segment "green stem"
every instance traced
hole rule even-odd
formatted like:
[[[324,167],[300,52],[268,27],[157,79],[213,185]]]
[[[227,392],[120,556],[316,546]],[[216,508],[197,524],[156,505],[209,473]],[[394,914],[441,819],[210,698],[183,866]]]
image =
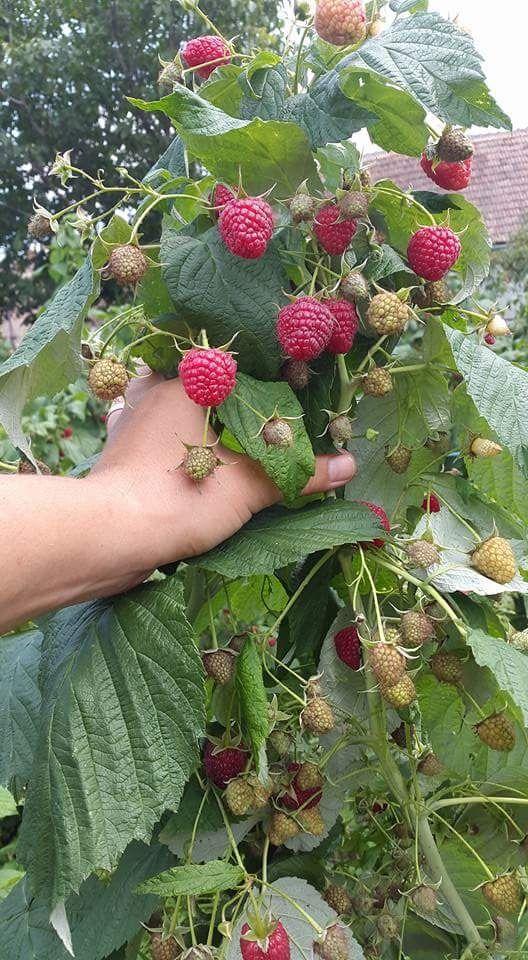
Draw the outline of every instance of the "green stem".
[[[287,615],[294,604],[298,599],[306,587],[324,565],[336,552],[336,548],[331,548],[323,554],[323,555],[311,569],[294,593],[293,593],[284,609],[283,609],[273,625],[268,630],[264,636],[264,640],[276,633],[280,624]]]
[[[377,187],[377,192],[388,196],[392,196],[402,201],[406,201],[417,208],[428,220],[433,227],[437,225],[433,215],[425,207],[409,194],[396,192],[387,188],[381,188]]]
[[[267,881],[262,880],[262,886],[273,890],[273,893],[279,896],[295,908],[298,913],[305,919],[320,937],[323,933],[323,929],[292,897],[280,890],[275,886],[272,887]]]
[[[212,945],[214,934],[216,922],[216,918],[219,902],[220,897],[220,893],[218,891],[215,895],[213,902],[207,938],[207,945],[210,946]]]
[[[298,93],[301,68],[302,64],[302,53],[306,37],[312,25],[312,20],[310,19],[307,23],[300,37],[296,60],[293,88],[294,95]]]
[[[406,373],[427,368],[430,364],[422,363],[413,364],[404,366],[391,367],[390,371],[391,375],[394,375],[402,373]]]
[[[379,556],[376,556],[376,562],[385,568],[418,587],[431,596],[446,612],[454,624],[460,634],[465,638],[466,634],[465,628],[461,626],[458,619],[451,609],[451,608],[440,593],[430,584],[412,575],[402,567],[398,566]]]
[[[528,805],[528,799],[524,799],[519,797],[497,797],[475,796],[470,796],[466,797],[450,798],[438,801],[429,804],[429,809],[434,812],[442,808],[461,805],[482,804],[490,803]]]
[[[490,880],[494,880],[494,875],[470,843],[457,831],[455,827],[442,817],[435,811],[433,815],[448,829],[448,830],[454,834],[457,839],[475,858],[486,875]]]
[[[11,473],[18,473],[18,464],[13,464],[2,461],[0,461],[0,470]]]
[[[352,382],[347,369],[345,358],[343,354],[338,354],[337,361],[338,371],[340,383],[340,394],[338,406],[338,413],[344,413],[349,409],[353,394],[352,392],[356,385],[358,380]]]

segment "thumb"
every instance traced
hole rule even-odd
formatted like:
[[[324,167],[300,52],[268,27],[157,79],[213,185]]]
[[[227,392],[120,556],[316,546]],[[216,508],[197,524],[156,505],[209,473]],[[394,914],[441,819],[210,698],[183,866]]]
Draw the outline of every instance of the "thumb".
[[[331,490],[342,486],[352,480],[357,471],[357,465],[354,456],[348,452],[344,451],[338,454],[328,455],[320,455],[316,457],[316,468],[315,473],[303,491],[304,495]]]

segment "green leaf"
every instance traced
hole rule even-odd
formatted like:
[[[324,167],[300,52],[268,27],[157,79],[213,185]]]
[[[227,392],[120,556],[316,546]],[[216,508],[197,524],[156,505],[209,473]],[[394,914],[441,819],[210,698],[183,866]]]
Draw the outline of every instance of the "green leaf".
[[[3,638],[0,642],[0,740],[2,747],[0,754],[0,783],[7,786],[14,785],[17,794],[29,780],[37,738],[41,697],[38,685],[38,676],[41,652],[42,634],[36,630],[25,633]]]
[[[467,392],[472,399],[478,411],[498,437],[501,444],[507,447],[524,476],[528,476],[528,374],[479,343],[475,336],[465,336],[461,333],[448,327],[443,328],[450,346],[457,368],[463,376]]]
[[[288,595],[280,582],[276,577],[267,575],[263,576],[247,577],[233,582],[225,583],[211,599],[211,608],[214,616],[218,615],[226,606],[237,621],[248,624],[252,624],[271,611],[276,615],[282,611],[288,601]],[[209,629],[210,623],[209,604],[205,602],[193,623],[194,631],[199,635]]]
[[[339,87],[339,76],[333,71],[324,74],[311,85],[307,92],[295,95],[286,100],[283,113],[283,119],[293,121],[305,130],[313,149],[346,140],[365,126],[367,122],[374,119],[376,115],[356,104],[352,104]]]
[[[194,326],[205,326],[211,342],[218,345],[226,342],[237,334],[236,345],[240,369],[246,372],[272,377],[276,375],[280,364],[280,353],[275,331],[278,308],[286,299],[282,289],[289,285],[275,243],[271,244],[264,256],[255,261],[246,261],[231,254],[222,242],[215,227],[198,237],[185,236],[172,228],[163,231],[160,258],[164,265],[163,276],[174,304],[181,317]]]
[[[126,850],[108,883],[92,875],[82,886],[78,895],[72,895],[66,902],[66,913],[70,926],[75,956],[84,960],[101,960],[135,936],[142,922],[147,922],[159,903],[159,898],[153,894],[138,896],[135,891],[138,885],[146,878],[167,867],[172,859],[169,850],[157,843],[149,847],[134,841]],[[66,960],[70,957],[49,922],[49,908],[42,900],[34,898],[26,880],[18,885],[0,907],[0,942],[9,960]]]
[[[249,121],[233,118],[186,88],[178,85],[173,93],[159,100],[149,102],[133,98],[128,98],[134,106],[146,110],[161,111],[169,117],[188,148],[215,176],[229,183],[237,183],[241,175],[245,189],[250,193],[261,193],[275,186],[277,196],[290,197],[302,181],[308,179],[313,187],[317,187],[318,179],[306,134],[296,124],[262,120],[258,118]]]
[[[426,112],[410,94],[389,84],[371,71],[367,71],[362,68],[352,69],[347,70],[341,81],[341,89],[350,100],[377,115],[375,119],[368,120],[366,125],[371,139],[383,149],[410,156],[420,156],[429,139],[429,132],[425,122]]]
[[[149,840],[155,823],[166,808],[176,810],[185,784],[196,761],[204,719],[204,691],[200,659],[189,624],[185,620],[181,587],[172,579],[142,587],[120,599],[80,605],[56,613],[46,625],[41,676],[43,699],[38,743],[19,842],[19,858],[26,867],[33,891],[53,906],[80,886],[81,881],[96,868],[110,869],[132,839]]]
[[[239,80],[243,72],[242,68],[233,64],[229,64],[216,69],[210,80],[201,87],[200,93],[202,98],[233,117],[238,117],[243,94]]]
[[[253,637],[248,637],[245,641],[236,663],[236,687],[241,714],[241,724],[244,737],[250,743],[257,772],[261,774],[265,768],[265,755],[263,749],[269,732],[268,703],[263,680],[262,660]]]
[[[192,863],[210,862],[211,857],[218,858],[222,857],[232,849],[218,805],[213,795],[210,792],[204,802],[203,790],[199,783],[193,779],[187,785],[177,814],[171,816],[165,824],[160,834],[160,841],[168,846],[169,850],[181,859],[186,859],[195,822],[200,810],[198,829],[194,834],[192,852]],[[237,822],[232,822],[231,826],[236,842],[240,843],[260,818],[259,814]]]
[[[378,522],[367,508],[356,503],[333,500],[329,500],[322,504],[313,504],[299,510],[289,510],[279,507],[270,508],[254,516],[244,528],[215,549],[195,559],[192,563],[234,579],[238,576],[261,573],[272,573],[276,569],[299,560],[311,553],[346,544],[385,536]]]
[[[182,895],[192,895],[211,894],[237,887],[244,879],[244,871],[238,866],[229,864],[224,861],[216,860],[202,865],[192,864],[174,867],[142,883],[137,889],[138,893],[149,894],[155,894],[165,899]]]
[[[451,685],[439,682],[432,674],[421,674],[417,679],[417,688],[423,725],[428,735],[433,751],[447,768],[466,775],[468,766],[468,757],[471,752],[475,738],[470,726],[465,723],[465,706],[457,688]]]
[[[315,460],[310,441],[303,422],[303,410],[291,388],[285,383],[265,383],[239,373],[235,390],[218,410],[219,417],[250,457],[258,462],[283,493],[286,501],[292,501],[298,496],[315,470]],[[261,434],[265,421],[275,417],[287,418],[293,434],[293,443],[290,447],[282,448],[267,444]]]
[[[0,820],[6,817],[16,816],[17,812],[17,807],[14,799],[10,792],[5,787],[0,787]]]
[[[469,127],[473,125],[511,129],[511,122],[490,95],[486,86],[481,65],[481,56],[477,53],[472,38],[453,23],[434,12],[417,14],[408,18],[399,18],[387,29],[341,61],[337,68],[340,72],[350,67],[356,69],[365,67],[409,93],[428,110],[445,122]]]
[[[14,445],[31,457],[30,448],[22,430],[21,419],[26,402],[42,395],[53,395],[66,386],[77,377],[81,369],[80,345],[82,326],[88,310],[98,294],[99,280],[88,259],[70,281],[60,288],[46,308],[26,334],[20,345],[0,367],[0,422]]]
[[[287,84],[287,74],[283,66],[281,64],[253,70],[248,80],[241,78],[240,82],[245,94],[240,105],[240,117],[245,120],[250,120],[258,117],[263,120],[276,120],[281,119]]]
[[[528,658],[505,641],[498,638],[491,637],[481,630],[469,630],[467,641],[472,650],[475,659],[478,664],[491,670],[500,689],[507,693],[522,711],[525,724],[528,728]]]

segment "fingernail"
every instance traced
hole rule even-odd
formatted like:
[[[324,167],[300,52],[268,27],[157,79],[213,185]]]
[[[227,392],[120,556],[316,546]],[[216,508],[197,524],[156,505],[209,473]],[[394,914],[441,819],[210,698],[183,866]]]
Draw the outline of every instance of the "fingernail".
[[[341,453],[330,457],[328,463],[328,477],[331,488],[340,486],[349,481],[353,478],[356,472],[356,463],[354,457],[346,452]]]

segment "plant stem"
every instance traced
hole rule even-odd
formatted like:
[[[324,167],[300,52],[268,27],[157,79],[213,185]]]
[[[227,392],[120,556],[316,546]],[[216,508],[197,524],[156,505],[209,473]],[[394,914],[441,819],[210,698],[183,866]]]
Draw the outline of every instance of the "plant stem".
[[[501,797],[470,796],[466,797],[450,798],[444,800],[436,801],[429,805],[429,809],[434,812],[440,809],[447,807],[462,805],[494,803],[505,804],[509,804],[528,805],[528,799],[524,799],[519,797]]]
[[[436,812],[433,814],[448,830],[454,834],[459,842],[472,854],[479,864],[482,869],[490,880],[493,880],[493,874],[486,864],[468,841],[458,832],[454,826],[453,826]]]
[[[290,598],[287,604],[278,617],[275,622],[268,630],[264,636],[264,640],[276,633],[278,627],[289,612],[292,606],[297,600],[308,584],[322,567],[335,553],[337,548],[331,548],[323,554],[323,555],[312,568]]]
[[[272,889],[274,894],[279,896],[295,908],[300,915],[309,923],[319,936],[323,934],[323,928],[291,897],[275,887],[272,887],[268,882],[263,880],[262,882],[262,886]]]
[[[16,464],[8,463],[0,460],[0,470],[11,473],[17,473],[18,469],[18,465]]]
[[[398,576],[419,587],[435,599],[438,604],[444,609],[454,624],[460,634],[465,638],[466,636],[466,630],[459,622],[459,620],[441,594],[430,584],[412,575],[402,567],[392,563],[384,558],[377,556],[375,561]]]

